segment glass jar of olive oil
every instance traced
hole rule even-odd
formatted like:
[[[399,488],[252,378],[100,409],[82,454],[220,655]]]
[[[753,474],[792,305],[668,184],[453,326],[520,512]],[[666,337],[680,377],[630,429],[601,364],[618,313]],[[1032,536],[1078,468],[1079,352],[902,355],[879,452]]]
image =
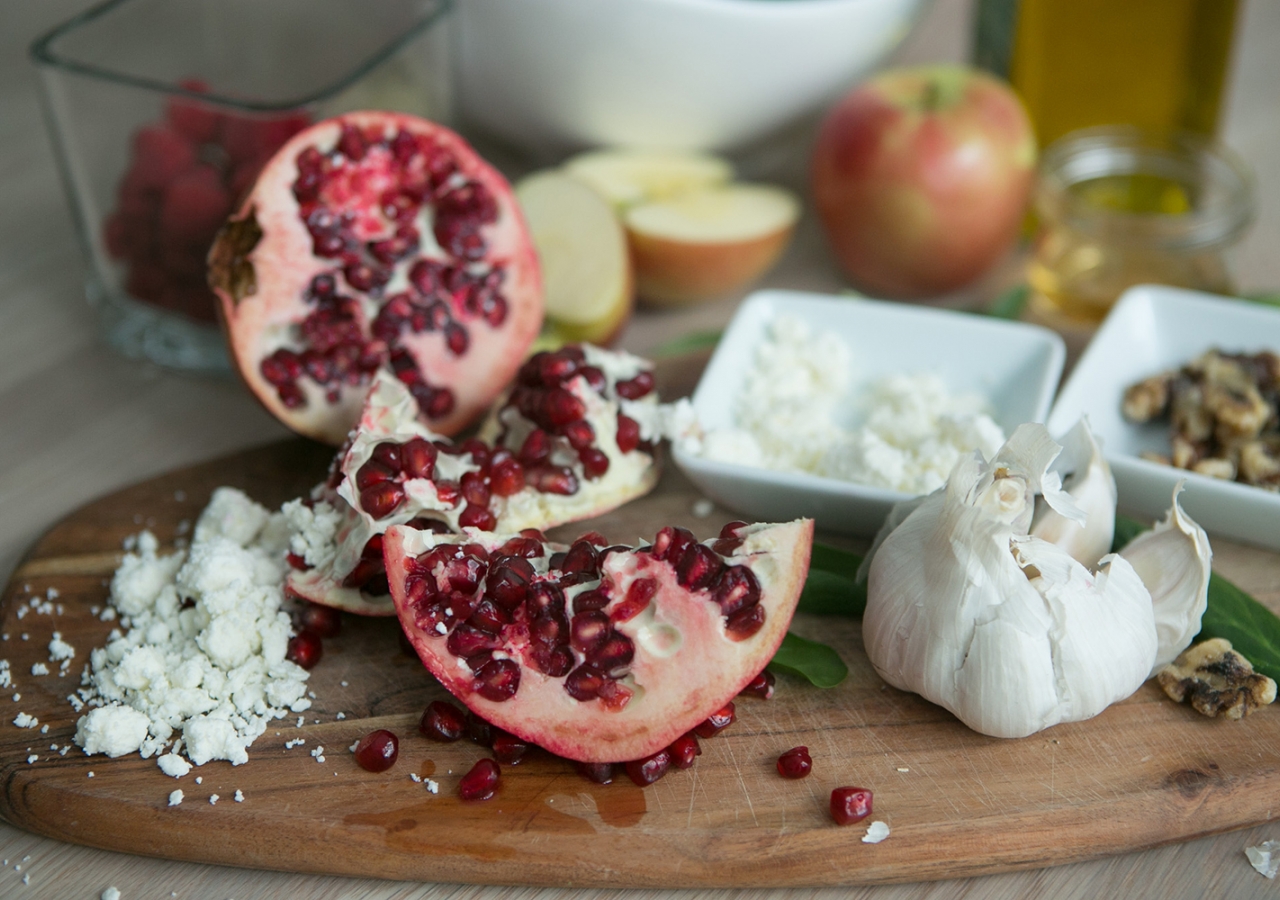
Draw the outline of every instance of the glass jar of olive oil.
[[[1224,253],[1242,234],[1253,215],[1253,180],[1246,166],[1234,153],[1204,138],[1185,134],[1161,136],[1126,127],[1110,126],[1071,132],[1044,152],[1034,199],[1039,228],[1028,272],[1032,311],[1047,319],[1065,319],[1083,325],[1097,324],[1124,290],[1140,283],[1159,283],[1229,294],[1233,288]]]

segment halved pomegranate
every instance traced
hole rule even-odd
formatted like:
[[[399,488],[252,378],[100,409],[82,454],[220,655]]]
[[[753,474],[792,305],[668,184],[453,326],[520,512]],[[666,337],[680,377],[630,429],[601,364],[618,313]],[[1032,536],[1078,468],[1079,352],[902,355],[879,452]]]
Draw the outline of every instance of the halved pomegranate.
[[[458,537],[394,526],[382,538],[390,586],[402,627],[430,672],[478,716],[519,737],[575,762],[606,763],[639,760],[661,751],[727,704],[771,660],[791,620],[807,571],[814,527],[809,519],[782,524],[736,525],[717,540],[718,552],[683,529],[667,527],[646,547],[606,546],[595,534],[566,547],[519,536],[499,536],[470,529]]]
[[[537,353],[522,366],[505,402],[495,407],[478,438],[456,445],[431,431],[417,419],[415,401],[400,380],[384,375],[375,379],[358,424],[341,456],[331,483],[318,488],[309,507],[291,506],[287,511],[298,538],[294,552],[304,565],[289,574],[289,591],[318,603],[366,614],[393,614],[382,563],[381,534],[395,524],[455,533],[466,526],[510,535],[525,529],[541,529],[601,514],[649,491],[658,479],[654,442],[680,418],[675,408],[658,405],[650,363],[632,355],[576,344],[552,353]]]
[[[452,131],[416,117],[384,112],[358,112],[323,121],[295,135],[267,163],[246,199],[220,232],[209,255],[209,281],[217,294],[233,358],[250,388],[275,416],[297,432],[338,445],[355,422],[372,377],[379,371],[393,372],[411,391],[425,420],[437,433],[453,434],[477,418],[510,380],[541,325],[543,305],[538,265],[529,233],[505,179]]]

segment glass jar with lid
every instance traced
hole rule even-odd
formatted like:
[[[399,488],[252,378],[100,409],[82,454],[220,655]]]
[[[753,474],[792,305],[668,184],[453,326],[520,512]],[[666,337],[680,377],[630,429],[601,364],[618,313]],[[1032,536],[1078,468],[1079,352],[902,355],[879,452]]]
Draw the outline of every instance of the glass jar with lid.
[[[1139,283],[1161,283],[1219,293],[1234,291],[1225,254],[1251,223],[1254,207],[1254,181],[1244,162],[1228,149],[1203,138],[1187,134],[1155,135],[1127,127],[1103,127],[1072,132],[1050,146],[1043,155],[1034,200],[1039,229],[1028,273],[1034,315],[1085,327],[1101,321],[1122,292]]]

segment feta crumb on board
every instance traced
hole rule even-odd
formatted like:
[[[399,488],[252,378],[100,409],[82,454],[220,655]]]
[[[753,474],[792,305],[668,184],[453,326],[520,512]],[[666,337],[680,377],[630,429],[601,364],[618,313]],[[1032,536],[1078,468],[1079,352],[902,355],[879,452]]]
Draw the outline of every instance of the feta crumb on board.
[[[100,896],[100,900],[120,900],[121,894],[119,890],[116,887],[112,886],[105,889]]]
[[[170,807],[180,805],[184,798],[184,792],[180,789],[174,789],[168,796],[168,804]]]
[[[872,844],[881,842],[889,836],[890,832],[889,826],[884,821],[876,820],[869,825],[865,834],[862,838],[862,842]]]
[[[138,752],[145,758],[180,758],[175,739],[192,765],[225,759],[237,765],[247,762],[247,749],[272,720],[310,708],[306,695],[307,672],[284,658],[291,629],[283,593],[289,532],[282,514],[273,514],[235,489],[218,488],[195,526],[189,548],[164,556],[155,537],[148,530],[138,534],[111,582],[109,612],[128,622],[125,632],[113,631],[105,647],[93,649],[80,700],[91,708],[78,722],[75,741],[87,754],[102,753],[112,757]],[[171,760],[160,764],[168,775],[180,768]],[[50,644],[50,654],[75,651]]]
[[[35,728],[39,723],[37,718],[24,712],[20,712],[13,721],[14,725],[20,728]]]
[[[1004,443],[1004,433],[986,411],[987,401],[977,394],[952,394],[942,380],[931,374],[894,374],[851,391],[848,379],[854,363],[848,345],[833,333],[817,333],[796,317],[778,316],[772,321],[732,406],[733,426],[712,428],[681,442],[685,451],[710,459],[759,468],[807,473],[915,494],[929,493],[942,485],[959,458],[977,449],[989,458]],[[862,414],[857,427],[846,427],[852,410]]]
[[[241,789],[237,789],[234,794],[233,800],[238,803],[243,803],[245,798]]]
[[[216,793],[210,794],[209,801],[210,805],[216,805],[220,798],[220,796]]]

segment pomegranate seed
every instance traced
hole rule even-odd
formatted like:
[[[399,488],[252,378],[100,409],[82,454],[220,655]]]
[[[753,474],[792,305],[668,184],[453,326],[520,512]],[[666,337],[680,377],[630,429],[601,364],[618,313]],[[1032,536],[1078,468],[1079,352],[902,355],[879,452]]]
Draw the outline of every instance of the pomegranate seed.
[[[607,380],[603,372],[600,368],[593,366],[582,366],[579,370],[578,374],[586,380],[589,387],[596,392],[603,395],[604,391],[607,386]]]
[[[310,631],[302,630],[292,637],[287,644],[286,659],[305,669],[311,669],[320,661],[322,654],[322,641],[319,635]]]
[[[588,478],[593,480],[602,476],[608,471],[610,464],[608,456],[601,450],[595,447],[586,447],[578,451],[579,459],[583,467],[584,473]]]
[[[774,693],[775,676],[767,670],[763,670],[758,674],[740,691],[740,695],[754,696],[767,700],[772,698]]]
[[[719,606],[723,615],[730,616],[747,607],[758,604],[761,594],[759,584],[751,570],[743,566],[731,566],[721,572],[712,592],[712,598]]]
[[[392,513],[404,501],[404,490],[400,484],[392,482],[384,482],[370,487],[360,492],[360,506],[375,519],[382,518]]]
[[[604,609],[608,604],[610,599],[607,593],[600,587],[579,593],[573,600],[573,609],[575,613],[581,613],[589,611]]]
[[[654,375],[650,372],[642,371],[631,379],[618,382],[615,389],[619,396],[626,399],[636,400],[650,393],[654,388]]]
[[[529,744],[513,735],[506,732],[497,732],[493,738],[492,747],[497,761],[503,765],[518,765],[529,748]]]
[[[429,418],[441,418],[448,415],[454,409],[455,401],[453,392],[446,388],[439,388],[434,391],[425,407],[426,412]]]
[[[544,352],[536,355],[532,361],[535,365],[536,372],[542,384],[549,387],[557,386],[577,372],[578,368],[578,361],[570,356],[560,352],[554,353]]]
[[[356,488],[361,492],[376,485],[393,480],[395,473],[386,466],[375,460],[370,459],[356,471]]]
[[[485,664],[477,673],[472,688],[484,698],[496,702],[501,702],[509,699],[517,693],[520,680],[520,666],[510,659],[495,659]]]
[[[323,638],[333,637],[340,633],[342,626],[341,612],[334,608],[312,603],[308,603],[301,611],[298,618],[298,622],[301,630],[309,631]]]
[[[528,596],[530,583],[534,576],[532,567],[522,558],[516,557],[493,568],[488,575],[485,586],[485,595],[505,610],[513,610],[520,606]]]
[[[540,429],[534,429],[524,440],[518,454],[520,460],[527,464],[535,464],[544,460],[550,455],[550,439],[546,432]]]
[[[790,779],[799,779],[808,776],[812,769],[812,759],[806,746],[797,746],[781,754],[776,763],[777,771],[782,777]]]
[[[566,572],[583,572],[595,576],[599,574],[599,555],[597,549],[592,543],[579,539],[573,543],[567,552],[563,563],[560,568]]]
[[[563,591],[556,585],[549,582],[537,582],[529,589],[528,604],[531,610],[543,614],[563,614],[565,607],[565,599]]]
[[[398,739],[392,732],[380,729],[369,733],[360,740],[354,752],[355,759],[358,765],[370,772],[381,772],[387,770],[398,760]]]
[[[580,775],[595,783],[604,785],[611,784],[613,780],[613,763],[594,763],[574,762],[575,767]]]
[[[688,548],[697,543],[695,536],[686,529],[667,526],[659,530],[650,551],[654,558],[670,562],[674,565],[679,562]]]
[[[581,400],[566,389],[557,387],[548,392],[543,401],[543,410],[547,420],[552,426],[564,426],[576,420],[582,419],[586,411],[585,406]]]
[[[466,733],[469,739],[480,745],[488,747],[492,745],[492,725],[469,710],[466,715]]]
[[[468,623],[462,623],[451,631],[446,641],[446,648],[455,656],[463,658],[471,658],[486,651],[490,651],[502,647],[502,641],[497,639],[494,634],[480,629]]]
[[[538,492],[562,495],[571,495],[577,492],[578,488],[577,478],[571,470],[562,466],[540,465],[526,470],[526,482]]]
[[[718,734],[735,721],[736,717],[734,704],[731,700],[721,709],[714,713],[694,728],[694,733],[703,738],[710,738]]]
[[[617,428],[615,440],[620,451],[625,454],[635,450],[639,444],[641,435],[639,423],[624,414],[619,413],[617,419]]]
[[[431,740],[442,742],[453,742],[461,739],[466,727],[465,714],[453,704],[445,701],[434,701],[427,705],[419,724],[418,729],[421,734]]]
[[[565,679],[564,690],[574,699],[585,702],[596,699],[606,680],[605,675],[587,663],[570,672]]]
[[[762,628],[766,617],[765,608],[758,604],[744,609],[727,618],[726,623],[726,634],[732,641],[740,641],[750,638]]]
[[[520,462],[513,458],[494,462],[491,469],[489,487],[492,493],[498,496],[507,497],[518,493],[525,485],[525,475],[523,467]]]
[[[443,503],[452,507],[458,506],[461,501],[461,491],[458,483],[447,481],[437,481],[435,485],[438,499]]]
[[[664,776],[672,763],[672,758],[670,753],[666,748],[652,755],[639,760],[626,762],[626,770],[630,778],[637,786],[644,787],[650,785]]]
[[[445,338],[447,346],[452,353],[457,356],[461,356],[465,354],[469,345],[469,337],[465,329],[455,323],[449,323],[445,328]]]
[[[676,570],[679,584],[691,591],[699,591],[710,587],[720,575],[724,565],[721,559],[710,547],[700,543],[695,543],[686,550],[677,563]]]
[[[873,793],[865,788],[848,786],[835,788],[831,793],[830,804],[831,815],[838,825],[849,825],[867,818],[873,812]]]
[[[377,444],[371,452],[371,459],[380,463],[392,472],[398,472],[402,469],[401,458],[401,445],[391,441],[384,441]]]
[[[360,161],[368,150],[364,136],[359,129],[351,125],[343,125],[336,148],[350,161]]]
[[[596,650],[590,656],[591,663],[606,672],[617,673],[629,664],[634,657],[635,650],[633,642],[627,637],[617,632],[612,632]]]
[[[608,616],[599,610],[575,614],[570,623],[570,642],[573,647],[588,656],[605,642],[611,629]]]
[[[436,447],[431,442],[419,437],[415,437],[404,444],[401,448],[401,457],[404,474],[409,478],[428,479],[432,478],[438,454]]]
[[[697,737],[691,732],[676,739],[668,749],[673,765],[680,769],[687,769],[692,766],[696,757],[702,753]]]
[[[511,615],[485,596],[478,604],[468,620],[468,624],[483,631],[496,635],[500,633],[504,627],[512,622]]]
[[[725,539],[734,538],[738,536],[739,529],[747,527],[747,523],[740,521],[733,521],[724,525],[719,533],[718,537]]]
[[[594,428],[586,420],[577,420],[568,424],[563,428],[562,433],[575,450],[581,450],[591,445],[595,438]]]
[[[469,504],[459,516],[459,525],[463,527],[471,527],[486,531],[493,531],[497,522],[496,515],[486,507]]]
[[[657,591],[658,585],[656,579],[644,577],[635,580],[631,583],[622,602],[618,604],[610,614],[611,620],[615,624],[627,621],[634,617],[647,608]]]
[[[464,800],[482,801],[492,798],[496,792],[500,779],[500,768],[494,760],[486,758],[478,761],[461,779],[458,786],[459,796]]]
[[[562,677],[568,674],[572,669],[576,660],[572,650],[565,643],[547,649],[543,646],[535,647],[533,651],[533,659],[538,669],[550,677]]]
[[[305,571],[313,568],[306,562],[305,558],[291,552],[286,554],[286,563],[293,569],[299,571]]]
[[[469,503],[483,507],[488,505],[490,498],[490,490],[483,475],[478,472],[473,471],[464,473],[461,479],[461,488],[463,496]]]

